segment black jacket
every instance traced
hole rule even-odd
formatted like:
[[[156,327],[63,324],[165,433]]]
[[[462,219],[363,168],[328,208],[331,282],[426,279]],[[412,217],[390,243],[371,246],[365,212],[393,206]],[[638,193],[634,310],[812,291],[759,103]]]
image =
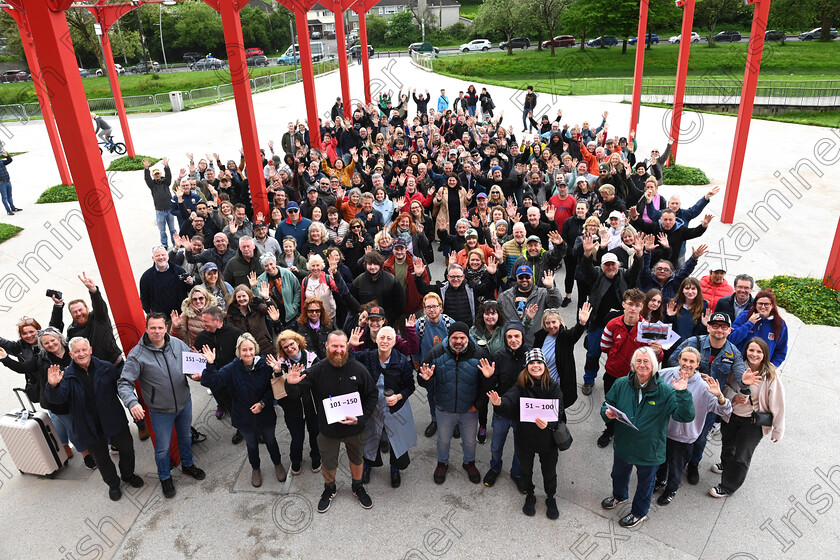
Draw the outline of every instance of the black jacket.
[[[395,394],[399,393],[403,397],[393,407],[389,407],[390,412],[394,413],[403,407],[415,389],[415,384],[412,364],[407,357],[393,348],[388,365],[383,369],[379,360],[378,349],[372,349],[359,352],[354,352],[354,356],[368,371],[375,386],[380,373],[384,373],[384,390],[393,390]]]
[[[620,268],[612,280],[605,276],[600,266],[596,268],[592,259],[584,256],[579,263],[579,268],[583,274],[585,281],[592,286],[589,300],[592,308],[590,317],[593,319],[598,316],[598,312],[602,299],[609,290],[614,290],[618,301],[622,301],[624,292],[630,288],[636,287],[638,283],[638,278],[642,268],[644,258],[635,258],[632,267],[628,270]],[[598,325],[591,319],[589,325],[590,332],[597,328],[603,328],[604,325]]]
[[[115,340],[113,327],[110,318],[107,305],[102,296],[101,292],[98,288],[91,295],[92,308],[87,322],[84,326],[78,325],[75,321],[67,328],[67,340],[77,337],[84,337],[88,340],[92,348],[94,357],[115,364],[121,359],[122,351]],[[64,328],[63,317],[63,305],[53,307],[50,325],[62,332]]]
[[[202,375],[201,384],[215,391],[225,389],[232,399],[231,422],[235,428],[257,430],[264,427],[276,425],[276,414],[274,408],[274,400],[271,384],[273,371],[261,355],[250,371],[241,360],[237,359],[218,370],[215,364],[208,364]],[[252,413],[249,408],[258,402],[263,402],[263,409],[257,414]]]
[[[521,387],[517,384],[513,385],[510,390],[501,397],[502,401],[500,405],[493,407],[501,415],[514,420],[519,420],[520,398],[558,399],[559,404],[558,419],[565,422],[565,414],[563,408],[563,395],[560,386],[554,380],[549,380],[549,389],[544,389],[540,386],[531,386]],[[546,429],[539,429],[535,423],[529,422],[517,422],[517,441],[524,443],[527,447],[541,451],[549,451],[555,446],[552,432],[557,426],[558,422],[549,422]]]
[[[350,292],[360,305],[376,300],[375,301],[384,308],[389,325],[393,325],[402,314],[405,301],[405,294],[402,286],[393,275],[381,269],[376,279],[371,278],[370,273],[366,271],[360,274],[353,282],[350,287]]]
[[[224,367],[236,359],[235,353],[237,340],[243,333],[243,331],[230,323],[224,323],[223,326],[212,333],[206,330],[198,334],[194,342],[194,347],[200,351],[206,345],[216,352],[215,366],[219,368]],[[271,353],[275,350],[272,348],[261,349],[263,353]]]

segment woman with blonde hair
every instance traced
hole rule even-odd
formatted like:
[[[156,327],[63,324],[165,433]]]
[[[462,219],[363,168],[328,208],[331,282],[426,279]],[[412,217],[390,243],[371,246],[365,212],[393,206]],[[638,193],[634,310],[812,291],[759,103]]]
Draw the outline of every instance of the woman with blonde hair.
[[[218,305],[218,299],[203,286],[199,285],[192,288],[182,303],[181,308],[181,314],[173,310],[171,314],[171,320],[170,335],[182,339],[188,346],[192,347],[198,334],[204,331],[204,327],[201,312],[206,307]]]
[[[302,245],[300,253],[308,258],[313,255],[317,255],[323,258],[326,258],[326,251],[332,244],[329,239],[326,227],[323,223],[313,220],[308,230],[307,242]]]
[[[564,325],[559,309],[555,308],[546,309],[542,317],[540,330],[536,333],[533,347],[541,349],[545,357],[550,377],[560,385],[564,398],[564,407],[569,408],[577,401],[577,395],[576,370],[574,356],[574,349],[576,344],[585,331],[592,308],[588,302],[584,302],[578,313],[578,319],[572,327],[568,328]]]
[[[226,390],[232,398],[231,423],[242,435],[246,443],[249,462],[252,468],[251,484],[255,487],[261,486],[262,480],[260,465],[259,443],[260,437],[264,441],[275,468],[275,474],[279,482],[286,481],[287,474],[282,462],[278,443],[275,435],[276,419],[271,381],[272,377],[272,365],[260,355],[260,347],[254,336],[246,332],[239,337],[236,344],[236,360],[218,370],[215,366],[216,352],[205,345],[201,351],[208,363],[202,373],[193,375],[192,379],[213,391]]]

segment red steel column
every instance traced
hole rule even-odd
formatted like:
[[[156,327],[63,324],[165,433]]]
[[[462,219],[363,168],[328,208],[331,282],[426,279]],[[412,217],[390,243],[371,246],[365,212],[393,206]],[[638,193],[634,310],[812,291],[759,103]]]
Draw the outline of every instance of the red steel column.
[[[683,103],[691,43],[691,37],[695,6],[695,0],[680,0],[684,10],[682,24],[678,63],[672,115],[671,130],[670,135],[673,140],[673,144],[671,148],[671,157],[676,161],[680,129],[680,124],[683,108]]]
[[[752,25],[748,47],[744,79],[727,181],[721,218],[722,223],[733,223],[734,217],[753,109],[763,50],[765,34],[770,5],[770,0],[756,0]]]
[[[333,10],[335,23],[336,39],[339,64],[340,84],[344,109],[344,114],[346,119],[350,119],[352,112],[350,92],[349,79],[346,50],[345,28],[344,27],[343,12],[340,1],[336,1],[333,6]]]
[[[647,36],[648,0],[641,0],[640,4],[639,21],[637,33],[637,39],[632,100],[631,108],[630,133],[630,143],[636,136],[636,131],[639,118],[642,81],[643,74],[645,49]]]
[[[247,65],[239,11],[245,4],[239,5],[238,0],[219,0],[219,6],[223,27],[234,96],[243,148],[245,154],[248,183],[250,189],[254,214],[262,212],[265,217],[270,215],[262,161],[252,100],[250,80]]]
[[[24,52],[36,92],[42,114],[61,180],[62,184],[72,185],[72,180],[50,103],[48,94],[44,84],[41,68],[36,55],[27,19],[24,13],[9,7],[2,8],[13,17],[18,25]]]
[[[359,21],[359,32],[361,49],[363,80],[365,101],[366,105],[371,103],[370,81],[370,76],[367,33],[366,28],[366,13],[365,6],[360,7],[362,8],[357,9],[357,13]]]
[[[295,7],[295,17],[298,34],[299,49],[301,61],[301,70],[307,114],[307,123],[309,128],[310,146],[316,149],[320,149],[321,145],[320,128],[318,118],[317,102],[314,84],[314,75],[306,11]]]
[[[106,25],[104,21],[100,21],[102,32],[101,38],[102,46],[107,72],[115,102],[115,104],[123,135],[123,140],[126,146],[128,156],[134,158],[136,154],[131,135],[129,126],[114,60],[108,31],[111,27]]]
[[[89,112],[88,105],[81,79],[64,12],[69,5],[68,1],[52,10],[49,3],[42,0],[27,0],[25,5],[35,47],[43,72],[46,88],[49,93],[74,180],[75,187],[101,277],[107,294],[123,348],[126,353],[138,342],[145,329],[145,319],[134,277],[123,240],[123,234],[121,230]],[[177,449],[177,438],[173,437],[169,455],[177,465],[180,459]],[[146,407],[147,425],[152,432],[148,419],[148,410]]]
[[[835,235],[834,243],[832,247],[823,281],[823,285],[831,289],[840,290],[840,220],[838,220],[838,226]]]

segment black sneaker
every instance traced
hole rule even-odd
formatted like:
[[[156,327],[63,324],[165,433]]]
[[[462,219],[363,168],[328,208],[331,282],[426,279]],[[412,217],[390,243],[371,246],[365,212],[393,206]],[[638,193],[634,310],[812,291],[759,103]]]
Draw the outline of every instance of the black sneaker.
[[[446,479],[446,474],[448,469],[448,465],[442,462],[438,462],[435,470],[433,475],[433,479],[436,484],[443,484]]]
[[[676,491],[669,492],[664,492],[659,496],[657,500],[657,504],[661,506],[666,506],[670,504],[676,495]]]
[[[633,528],[641,524],[648,516],[637,517],[631,513],[619,520],[619,526],[626,528]]]
[[[561,307],[564,308],[568,306],[571,302],[571,298],[565,296],[561,303]]]
[[[96,469],[97,467],[94,458],[89,454],[83,457],[83,461],[86,468],[90,470]]]
[[[592,395],[591,394],[593,390],[594,386],[594,384],[592,383],[584,383],[582,387],[582,394],[586,396]]]
[[[723,466],[721,462],[713,464],[710,468],[711,472],[718,474],[722,474],[723,472]]]
[[[134,488],[139,488],[144,486],[144,480],[136,474],[132,474],[129,478],[122,479],[127,483]]]
[[[667,481],[665,480],[661,480],[657,479],[655,482],[654,491],[658,491],[663,489],[666,485]]]
[[[628,499],[619,499],[614,496],[609,497],[604,499],[601,503],[601,507],[607,510],[611,510],[621,504],[625,503]]]
[[[609,429],[605,429],[597,441],[598,448],[603,448],[607,447],[612,439],[613,435]]]
[[[453,435],[452,437],[456,439],[460,439],[461,435],[459,426],[457,424],[454,429]]]
[[[206,475],[204,471],[194,465],[188,466],[182,466],[182,472],[187,475],[194,479],[199,481],[204,479]]]
[[[477,441],[480,445],[485,443],[487,438],[486,434],[487,432],[486,427],[482,426],[480,426],[478,432],[477,437]]]
[[[330,508],[331,502],[336,492],[336,487],[335,483],[329,484],[325,483],[324,490],[318,503],[318,513],[324,513]]]
[[[371,509],[373,504],[372,500],[366,491],[362,484],[353,484],[353,494],[358,500],[361,506],[365,509]]]
[[[119,485],[117,485],[117,486],[109,488],[109,496],[112,501],[117,501],[121,499],[122,495]]]
[[[514,481],[518,491],[523,494],[527,494],[529,489],[525,488],[525,483],[521,477],[516,477],[511,473],[510,477]]]
[[[689,462],[686,468],[686,481],[690,484],[697,485],[699,481],[699,463]]]
[[[555,520],[559,518],[559,512],[556,501],[555,497],[548,497],[545,501],[547,508],[546,515],[548,519]]]
[[[240,431],[236,430],[235,434],[232,437],[231,441],[234,445],[238,444],[242,442],[244,438]]]
[[[401,476],[399,470],[395,471],[390,471],[390,479],[392,488],[398,488],[401,484]]]
[[[522,509],[523,513],[528,516],[534,516],[536,512],[535,509],[536,497],[532,494],[528,494]]]
[[[291,471],[292,475],[299,475],[301,471],[301,463],[292,463],[291,466]]]
[[[715,498],[723,498],[727,497],[731,495],[727,490],[722,489],[720,485],[714,487],[709,490],[709,495]]]
[[[475,484],[481,482],[481,476],[479,471],[475,465],[474,461],[462,464],[463,469],[468,472],[468,477],[471,482]]]
[[[484,485],[488,487],[492,487],[495,483],[497,478],[500,473],[496,472],[492,468],[487,471],[484,477],[483,481]]]
[[[380,444],[379,447],[380,453],[384,455],[388,453],[390,448],[390,444],[388,440],[384,440],[384,441],[380,440]]]
[[[428,426],[426,428],[424,432],[425,437],[429,438],[435,435],[437,431],[437,422],[433,419]]]
[[[166,498],[173,498],[176,494],[174,483],[171,477],[164,480],[161,480],[161,484],[163,493]]]
[[[316,460],[313,460],[311,468],[311,472],[315,473],[319,472],[321,469],[321,463],[320,459]]]

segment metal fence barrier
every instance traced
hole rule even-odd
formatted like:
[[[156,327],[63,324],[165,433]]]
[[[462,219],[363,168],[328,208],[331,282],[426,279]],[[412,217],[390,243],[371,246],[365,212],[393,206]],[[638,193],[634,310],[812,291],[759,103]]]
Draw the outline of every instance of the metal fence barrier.
[[[790,81],[776,81],[760,82],[756,90],[755,104],[760,106],[815,107],[840,107],[840,80]],[[740,105],[743,82],[732,81],[723,82],[714,79],[687,81],[683,103],[699,105]],[[651,84],[643,83],[641,94],[642,102],[670,104],[673,100],[675,87],[673,83],[663,84]],[[624,91],[624,101],[632,100],[632,85],[626,85]]]
[[[413,51],[411,53],[411,59],[414,64],[421,69],[429,72],[433,72],[434,53],[421,53]]]

